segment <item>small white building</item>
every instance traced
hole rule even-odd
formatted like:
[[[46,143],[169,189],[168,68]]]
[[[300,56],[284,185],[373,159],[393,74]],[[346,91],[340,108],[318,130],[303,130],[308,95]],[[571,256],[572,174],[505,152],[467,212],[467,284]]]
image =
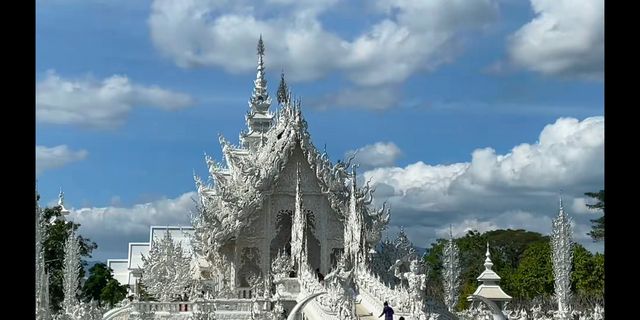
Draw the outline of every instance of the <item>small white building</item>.
[[[513,298],[506,294],[499,285],[500,277],[496,272],[492,270],[493,264],[490,258],[489,245],[487,242],[487,247],[485,263],[484,262],[485,269],[477,279],[478,281],[483,282],[478,287],[473,294],[482,297],[486,298],[496,303],[496,305],[502,308],[505,302],[509,301]]]

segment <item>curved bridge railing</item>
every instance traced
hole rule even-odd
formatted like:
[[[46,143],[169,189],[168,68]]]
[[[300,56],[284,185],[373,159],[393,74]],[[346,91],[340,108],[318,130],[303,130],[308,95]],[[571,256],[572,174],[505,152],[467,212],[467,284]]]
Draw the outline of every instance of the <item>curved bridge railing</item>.
[[[126,305],[125,306],[112,309],[108,311],[103,315],[102,319],[105,320],[109,320],[114,319],[119,316],[130,313],[133,309],[132,303],[130,303]]]

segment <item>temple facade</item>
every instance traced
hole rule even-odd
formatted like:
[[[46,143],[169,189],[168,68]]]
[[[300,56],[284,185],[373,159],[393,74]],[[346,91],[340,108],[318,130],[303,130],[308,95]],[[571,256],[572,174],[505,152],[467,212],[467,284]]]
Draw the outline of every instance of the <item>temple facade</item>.
[[[223,159],[219,162],[205,155],[209,173],[207,182],[199,177],[194,177],[199,197],[199,214],[193,221],[194,233],[192,244],[201,262],[198,277],[216,287],[225,286],[240,288],[250,287],[255,279],[269,279],[273,260],[280,255],[290,256],[293,262],[292,276],[304,265],[325,274],[335,267],[340,256],[344,253],[355,262],[367,260],[367,253],[380,239],[382,231],[389,221],[389,210],[385,207],[374,209],[370,207],[373,190],[367,185],[357,188],[355,169],[350,160],[332,163],[325,152],[319,152],[313,144],[300,105],[288,90],[283,76],[277,94],[277,112],[268,91],[264,63],[265,49],[261,38],[257,48],[257,72],[246,118],[247,128],[240,133],[239,144],[235,145],[220,135]]]

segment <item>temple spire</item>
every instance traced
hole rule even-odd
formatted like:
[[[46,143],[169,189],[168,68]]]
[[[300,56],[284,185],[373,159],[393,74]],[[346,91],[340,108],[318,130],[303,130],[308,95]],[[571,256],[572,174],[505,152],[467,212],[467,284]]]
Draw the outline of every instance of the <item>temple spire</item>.
[[[504,302],[512,299],[512,297],[506,294],[499,286],[500,277],[496,272],[492,270],[493,264],[490,258],[489,244],[487,241],[487,247],[485,255],[486,257],[484,265],[485,269],[477,279],[481,283],[472,295],[467,298],[470,301],[476,300],[477,296],[485,298],[494,302],[501,308]]]
[[[246,121],[249,130],[245,133],[241,134],[241,140],[243,145],[248,148],[259,146],[262,144],[262,135],[271,128],[274,116],[269,110],[271,103],[271,98],[269,97],[265,75],[264,55],[265,51],[264,43],[260,35],[257,47],[257,53],[258,57],[256,78],[254,84],[252,95],[249,101],[249,111],[246,116]]]
[[[251,108],[252,113],[256,111],[263,113],[269,110],[271,101],[268,94],[267,89],[267,81],[265,78],[264,53],[265,51],[262,36],[260,36],[257,47],[258,62],[257,69],[256,79],[254,82],[254,87],[252,96],[249,103]]]
[[[288,87],[286,83],[285,78],[284,71],[282,71],[281,76],[280,82],[278,87],[277,96],[277,101],[279,105],[285,105],[288,101],[289,98],[288,93]]]
[[[346,250],[349,257],[353,258],[357,255],[358,249],[357,251],[358,246],[357,235],[358,232],[356,222],[357,218],[356,214],[357,208],[357,198],[355,184],[356,177],[353,171],[350,186],[349,210],[347,223],[345,225],[345,237],[347,240]]]
[[[70,211],[65,208],[64,203],[64,193],[61,187],[60,189],[58,203],[58,205],[61,209],[61,214],[60,219],[63,220],[66,215],[69,215]]]
[[[490,258],[489,243],[488,241],[486,247],[487,247],[485,255],[486,257],[484,265],[486,269],[487,270],[491,270],[493,266],[493,264]]]
[[[58,206],[63,206],[64,204],[64,193],[61,187],[60,189],[58,202]]]
[[[552,222],[551,242],[552,256],[552,262],[554,278],[554,293],[558,306],[558,310],[560,314],[560,319],[569,319],[570,303],[572,295],[571,288],[571,273],[573,257],[573,242],[571,222],[571,218],[565,213],[562,202],[562,197],[559,198],[559,209],[558,216]]]
[[[259,40],[257,46],[257,54],[261,56],[265,56],[264,55],[265,50],[264,45],[262,38],[262,34],[260,34]]]
[[[306,250],[303,248],[305,244],[304,239],[305,226],[306,220],[304,216],[302,200],[301,180],[300,173],[299,163],[296,164],[296,184],[295,207],[292,220],[291,256],[294,262],[297,266],[299,272],[302,264],[305,260],[304,257]]]

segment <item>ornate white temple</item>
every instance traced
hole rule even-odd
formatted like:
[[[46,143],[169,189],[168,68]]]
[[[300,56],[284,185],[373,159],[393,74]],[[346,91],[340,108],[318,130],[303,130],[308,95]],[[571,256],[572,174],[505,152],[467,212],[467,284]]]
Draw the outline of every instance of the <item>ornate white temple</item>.
[[[206,180],[194,175],[198,196],[197,211],[189,231],[189,250],[193,253],[191,294],[192,300],[188,302],[162,301],[136,301],[106,313],[104,320],[129,315],[131,319],[137,319],[148,313],[173,315],[171,319],[283,319],[290,311],[294,317],[297,304],[304,305],[297,314],[305,319],[330,320],[362,319],[380,314],[385,300],[395,309],[396,317],[403,316],[407,319],[423,319],[428,314],[440,314],[442,319],[453,319],[444,306],[424,303],[425,274],[407,237],[396,244],[381,241],[381,234],[389,222],[389,207],[372,208],[374,190],[367,184],[357,187],[356,169],[351,160],[331,162],[326,152],[319,152],[313,144],[302,111],[301,104],[288,90],[283,76],[277,94],[277,109],[268,92],[264,62],[265,48],[261,37],[257,47],[257,72],[246,118],[247,128],[240,133],[238,146],[219,136],[223,156],[220,162],[205,155],[209,176]],[[145,286],[149,284],[138,256],[145,254],[153,243],[131,243],[128,259],[110,261],[120,278],[133,285],[141,277]],[[318,273],[327,275],[322,283],[318,278]],[[376,245],[387,249],[377,253]]]
[[[257,73],[246,119],[247,129],[240,134],[240,145],[233,145],[221,136],[220,141],[224,158],[222,164],[206,156],[210,176],[207,184],[198,177],[194,177],[201,202],[201,215],[193,222],[195,238],[194,249],[211,264],[203,268],[203,277],[210,273],[209,266],[225,280],[237,287],[249,287],[249,277],[265,278],[269,274],[271,263],[281,251],[293,257],[295,268],[305,263],[325,274],[336,265],[338,257],[344,252],[357,262],[363,260],[368,250],[380,240],[381,232],[389,221],[388,209],[373,210],[368,206],[372,201],[372,189],[367,186],[359,189],[355,184],[355,170],[342,161],[332,164],[326,153],[320,153],[312,143],[299,101],[294,101],[290,92],[282,92],[285,84],[281,84],[278,94],[280,109],[271,113],[272,101],[267,90],[264,62],[264,46],[261,38],[258,44],[258,60]]]
[[[261,37],[257,47],[257,72],[246,118],[247,129],[240,133],[238,146],[221,137],[222,157],[220,163],[205,155],[209,175],[206,181],[194,175],[198,196],[197,213],[189,227],[155,226],[150,227],[149,241],[129,243],[127,259],[109,259],[107,263],[120,283],[129,285],[131,296],[116,307],[103,314],[102,319],[250,320],[361,320],[378,318],[386,301],[395,311],[394,319],[418,320],[435,319],[483,319],[507,320],[502,308],[511,298],[499,286],[500,278],[493,269],[488,243],[484,271],[477,279],[482,283],[468,299],[484,303],[491,311],[452,313],[458,294],[459,258],[452,234],[445,253],[446,299],[449,307],[426,296],[427,277],[424,265],[402,229],[395,242],[381,241],[381,234],[389,222],[389,207],[372,208],[374,190],[367,184],[357,187],[356,167],[350,160],[331,163],[326,152],[319,152],[312,143],[299,101],[288,90],[283,75],[277,94],[277,109],[268,93],[264,62],[265,48]],[[560,319],[568,319],[569,312],[572,230],[561,204],[559,215],[554,221],[552,239],[553,254]],[[42,246],[36,245],[37,289],[36,309],[40,319],[50,319],[48,300],[48,275],[45,271]],[[59,203],[63,218],[68,214],[61,191]],[[41,223],[36,224],[36,244],[41,242]],[[81,313],[72,319],[90,319]],[[597,309],[598,319],[602,319],[602,310]]]

